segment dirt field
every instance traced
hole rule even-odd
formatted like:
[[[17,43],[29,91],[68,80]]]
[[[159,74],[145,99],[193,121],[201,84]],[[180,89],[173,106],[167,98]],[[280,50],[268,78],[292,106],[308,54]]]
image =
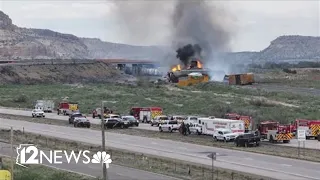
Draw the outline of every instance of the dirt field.
[[[305,89],[309,88],[318,89],[320,90],[320,68],[294,68],[290,70],[292,71],[296,71],[296,74],[291,73],[287,73],[282,70],[271,70],[261,73],[257,73],[255,74],[256,80],[259,84],[266,85],[270,84],[273,85],[288,87],[288,91],[298,92],[298,93],[302,91],[295,91],[296,88]],[[303,91],[307,92],[307,89]]]
[[[52,64],[54,65],[47,64],[25,65],[0,66],[0,71],[1,75],[0,80],[0,84],[40,84],[63,83],[79,83],[84,82],[89,83],[98,82],[110,82],[127,83],[134,78],[130,76],[122,74],[114,68],[113,68],[106,64],[97,62],[92,63],[78,64]]]

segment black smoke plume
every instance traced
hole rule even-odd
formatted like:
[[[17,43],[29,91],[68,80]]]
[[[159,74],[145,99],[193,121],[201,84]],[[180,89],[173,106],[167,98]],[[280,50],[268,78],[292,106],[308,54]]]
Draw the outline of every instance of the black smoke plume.
[[[218,3],[211,1],[210,2],[202,0],[177,0],[175,5],[173,14],[172,18],[173,32],[173,44],[175,48],[183,46],[187,44],[195,44],[198,46],[194,47],[188,45],[183,48],[178,52],[183,52],[179,56],[181,61],[186,62],[187,56],[192,56],[192,51],[196,48],[201,47],[206,56],[204,59],[200,59],[205,63],[210,64],[210,61],[216,61],[212,56],[216,53],[221,53],[229,50],[231,35],[226,29],[226,26],[228,22],[226,19],[229,16],[223,8],[222,9],[218,7]],[[219,61],[214,63],[220,63]]]
[[[201,55],[201,51],[202,51],[201,47],[197,44],[193,45],[191,44],[189,44],[185,46],[181,48],[180,48],[175,52],[177,53],[176,57],[180,59],[180,60],[184,65],[185,67],[189,65],[190,61],[191,58],[196,57],[194,58],[199,58]]]

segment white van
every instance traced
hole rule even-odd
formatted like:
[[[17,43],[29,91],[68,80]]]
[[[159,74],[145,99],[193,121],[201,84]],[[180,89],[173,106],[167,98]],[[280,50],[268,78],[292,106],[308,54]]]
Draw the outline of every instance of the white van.
[[[198,118],[198,123],[197,127],[198,131],[202,134],[210,135],[214,135],[217,129],[223,128],[224,129],[228,129],[232,131],[230,132],[241,134],[245,132],[245,126],[243,121],[241,120],[235,120],[216,118],[212,117],[210,118]]]

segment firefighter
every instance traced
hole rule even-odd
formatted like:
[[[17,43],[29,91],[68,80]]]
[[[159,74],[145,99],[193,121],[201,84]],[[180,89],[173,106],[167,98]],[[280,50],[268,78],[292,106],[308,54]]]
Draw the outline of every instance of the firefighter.
[[[180,127],[182,135],[186,135],[186,127],[183,121]]]
[[[189,134],[191,134],[190,129],[189,130],[190,124],[188,122],[186,125],[186,132]]]
[[[145,122],[146,124],[147,120],[147,116],[145,114],[143,117],[143,122]]]

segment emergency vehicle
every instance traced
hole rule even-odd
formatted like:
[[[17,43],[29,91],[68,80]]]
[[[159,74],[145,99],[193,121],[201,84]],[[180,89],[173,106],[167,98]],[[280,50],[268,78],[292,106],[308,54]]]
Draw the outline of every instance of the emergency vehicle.
[[[58,106],[57,112],[58,116],[60,114],[66,115],[70,115],[74,113],[79,111],[78,103],[65,101],[61,101],[63,102],[60,102]]]
[[[260,132],[261,138],[262,139],[266,139],[273,143],[276,142],[281,141],[284,143],[289,143],[290,141],[293,137],[293,132],[292,134],[290,125],[280,125],[279,122],[269,121],[262,121],[264,122],[260,122],[258,126],[258,131]]]
[[[297,129],[306,130],[306,139],[314,138],[316,139],[319,134],[320,136],[320,120],[313,120],[297,119],[294,123],[294,130],[296,131]]]
[[[195,125],[191,127],[188,128],[191,130],[197,132],[200,134],[210,135],[214,135],[217,129],[222,129],[220,128],[232,130],[231,131],[231,132],[241,134],[245,132],[244,122],[240,120],[236,120],[224,119],[212,117],[210,118],[198,118],[198,123]]]
[[[130,115],[134,116],[137,120],[139,120],[143,122],[149,122],[157,116],[163,115],[162,114],[162,108],[160,107],[132,107],[130,113]]]
[[[229,119],[236,120],[240,120],[244,121],[245,125],[245,131],[248,132],[250,130],[254,130],[252,129],[253,125],[252,117],[250,116],[246,116],[240,115],[236,113],[228,113],[227,115],[226,113],[224,118]]]

